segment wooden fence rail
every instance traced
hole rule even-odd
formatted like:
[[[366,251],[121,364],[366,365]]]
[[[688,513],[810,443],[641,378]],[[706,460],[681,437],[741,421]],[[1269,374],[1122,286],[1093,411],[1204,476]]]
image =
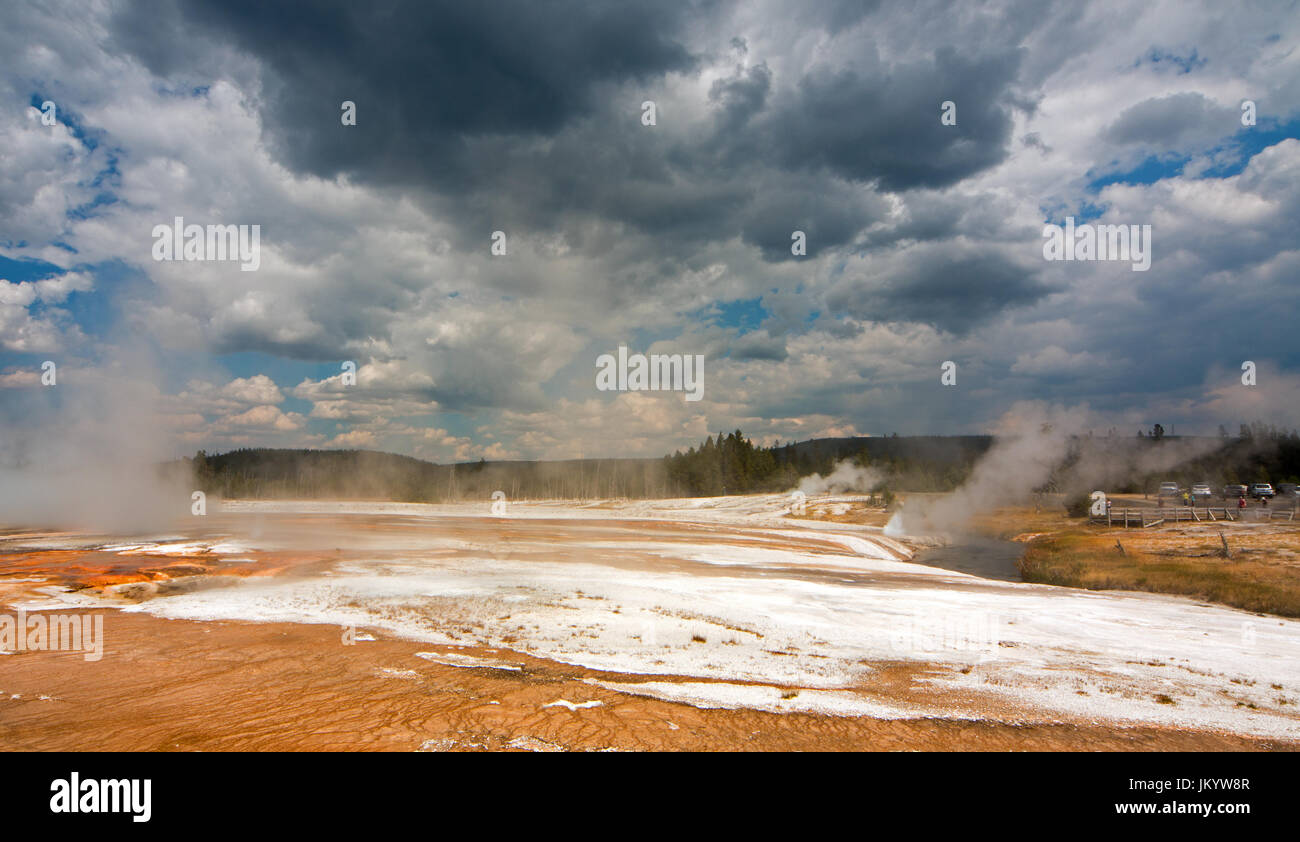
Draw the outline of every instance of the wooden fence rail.
[[[1103,516],[1090,515],[1090,523],[1104,523],[1109,527],[1121,525],[1125,528],[1136,527],[1146,528],[1170,521],[1209,522],[1226,521],[1271,521],[1277,519],[1295,521],[1296,508],[1253,508],[1239,509],[1231,506],[1213,507],[1162,507],[1112,508]]]

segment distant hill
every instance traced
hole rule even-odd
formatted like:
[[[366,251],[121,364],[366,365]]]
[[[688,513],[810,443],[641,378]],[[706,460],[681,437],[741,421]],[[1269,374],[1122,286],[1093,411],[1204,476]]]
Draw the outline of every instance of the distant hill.
[[[396,454],[363,450],[254,449],[210,455],[200,451],[190,463],[198,489],[228,497],[279,498],[386,499],[400,501],[435,501],[490,498],[493,491],[503,490],[510,499],[667,496],[661,459],[590,459],[547,462],[527,461],[476,462],[442,465]]]
[[[936,466],[965,462],[986,452],[994,438],[985,434],[963,436],[933,436],[849,437],[814,439],[777,447],[778,452],[788,453],[794,458],[820,459],[829,456],[833,461],[856,456],[865,450],[873,462],[893,460],[915,460],[931,463]]]

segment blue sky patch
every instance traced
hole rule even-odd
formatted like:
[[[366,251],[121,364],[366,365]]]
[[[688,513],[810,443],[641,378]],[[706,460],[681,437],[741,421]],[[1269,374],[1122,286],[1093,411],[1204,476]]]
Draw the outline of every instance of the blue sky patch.
[[[698,312],[697,316],[700,320],[713,323],[722,327],[737,328],[740,335],[757,329],[770,314],[762,305],[760,297],[749,299],[740,299],[727,302],[718,302]]]
[[[1170,154],[1149,156],[1136,166],[1126,171],[1113,171],[1098,175],[1090,169],[1087,189],[1095,194],[1105,187],[1116,183],[1142,185],[1151,184],[1163,179],[1181,176],[1186,166],[1197,157],[1208,156],[1221,161],[1199,173],[1199,178],[1227,178],[1241,173],[1253,157],[1265,149],[1287,139],[1300,138],[1300,119],[1283,124],[1272,121],[1263,121],[1252,127],[1243,127],[1224,143],[1204,151],[1200,156]]]

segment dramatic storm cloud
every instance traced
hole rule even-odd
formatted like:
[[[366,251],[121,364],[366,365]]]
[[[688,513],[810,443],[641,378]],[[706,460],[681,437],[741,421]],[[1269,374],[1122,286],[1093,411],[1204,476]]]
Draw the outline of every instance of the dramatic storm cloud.
[[[1132,432],[1156,422],[1203,434],[1257,418],[1292,426],[1300,387],[1300,343],[1295,343],[1300,212],[1300,25],[1289,4],[1092,3],[895,6],[852,2],[432,2],[271,4],[201,0],[102,3],[21,3],[7,11],[0,47],[0,414],[3,456],[106,395],[131,395],[131,418],[163,453],[253,445],[380,448],[438,460],[660,454],[737,426],[764,442],[826,435],[987,432],[1009,405],[1032,400],[1085,409],[1091,422]],[[623,346],[633,355],[704,355],[703,399],[687,401],[683,392],[596,389],[596,359]],[[1152,226],[1151,263],[1044,259],[1044,225]],[[157,229],[181,218],[176,257],[185,258],[184,225],[200,226],[195,250],[258,227],[257,267],[219,259],[156,259]],[[1245,360],[1257,364],[1258,386],[1239,384]],[[956,386],[940,384],[943,362],[957,363]],[[55,363],[57,386],[42,382],[44,363]]]

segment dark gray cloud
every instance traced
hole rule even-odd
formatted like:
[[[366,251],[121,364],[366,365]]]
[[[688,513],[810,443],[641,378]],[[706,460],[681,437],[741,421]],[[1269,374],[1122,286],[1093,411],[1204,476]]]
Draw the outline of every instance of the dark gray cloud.
[[[344,172],[396,183],[456,183],[465,143],[484,135],[548,136],[593,110],[601,86],[632,81],[647,82],[668,72],[692,70],[696,61],[677,37],[694,4],[665,2],[647,6],[572,1],[542,4],[524,1],[483,4],[444,0],[384,4],[382,8],[342,1],[320,0],[287,6],[239,0],[178,0],[175,10],[124,12],[114,29],[124,45],[161,76],[174,73],[180,65],[173,45],[177,29],[193,37],[222,39],[262,60],[267,70],[263,119],[285,161],[295,169],[328,177]],[[358,104],[358,125],[345,131],[340,122],[340,104],[347,99]],[[160,27],[172,28],[168,39]]]
[[[888,211],[886,203],[877,195],[836,179],[810,179],[797,176],[785,175],[764,180],[752,200],[738,215],[742,235],[746,241],[761,248],[764,259],[771,261],[808,259],[852,242],[861,230],[884,217]],[[807,255],[795,256],[792,251],[793,234],[796,230],[805,233]]]
[[[933,57],[867,73],[848,68],[818,70],[799,80],[798,95],[785,101],[769,118],[767,128],[783,166],[794,169],[825,168],[836,175],[857,181],[874,181],[889,190],[948,186],[1004,160],[1012,129],[1010,87],[1015,79],[1021,53],[1015,50],[971,57],[946,46],[936,51]],[[940,109],[944,100],[956,103],[957,125],[941,126]]]
[[[955,246],[930,249],[914,254],[908,263],[877,278],[852,280],[840,284],[826,297],[833,314],[879,322],[909,322],[923,324],[960,336],[1004,310],[1030,305],[1050,293],[1053,289],[1037,278],[1036,273],[1010,261],[999,252],[978,250]]]
[[[788,352],[784,338],[771,335],[765,330],[751,332],[736,339],[731,345],[729,351],[730,357],[735,361],[754,360],[784,361],[788,358]]]
[[[764,62],[747,68],[738,68],[736,75],[731,78],[716,80],[710,90],[709,99],[722,105],[722,116],[721,122],[723,131],[736,131],[764,108],[771,89],[772,73]]]
[[[1142,144],[1155,145],[1165,148],[1175,148],[1186,141],[1219,138],[1238,127],[1240,113],[1231,108],[1219,104],[1198,92],[1185,92],[1149,99],[1125,109],[1116,120],[1103,134],[1106,139],[1117,144]]]
[[[187,40],[210,52],[214,40],[256,57],[264,68],[261,119],[278,157],[293,170],[329,177],[345,172],[357,180],[414,191],[473,237],[491,230],[562,232],[575,237],[582,219],[617,220],[680,245],[742,237],[770,260],[788,260],[791,230],[805,230],[821,249],[844,246],[876,219],[879,206],[865,192],[853,197],[844,185],[873,183],[890,190],[949,185],[1000,162],[1007,153],[1019,52],[1014,49],[964,54],[950,47],[895,66],[873,59],[849,66],[816,66],[802,76],[780,77],[741,40],[718,38],[724,52],[751,60],[713,83],[707,95],[715,119],[692,135],[646,130],[639,122],[641,97],[656,98],[669,76],[694,73],[716,58],[690,48],[688,36],[719,17],[715,3],[672,2],[647,5],[589,3],[479,5],[449,2],[391,4],[383,12],[322,0],[290,10],[255,3],[180,0],[160,10],[126,7],[113,26],[118,42],[162,76],[195,71],[182,55]],[[825,3],[804,12],[800,19],[837,33],[862,23],[873,4]],[[948,98],[958,103],[958,126],[939,125],[939,105]],[[357,103],[358,126],[340,125],[340,102]],[[662,100],[660,121],[678,119]]]

